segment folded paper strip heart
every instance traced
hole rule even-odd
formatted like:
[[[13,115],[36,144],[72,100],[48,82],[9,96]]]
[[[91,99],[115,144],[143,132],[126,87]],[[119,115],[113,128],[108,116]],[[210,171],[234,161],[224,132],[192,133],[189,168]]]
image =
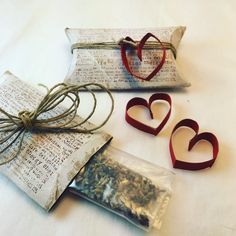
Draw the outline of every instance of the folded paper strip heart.
[[[167,122],[170,116],[171,112],[171,98],[168,94],[162,93],[155,93],[149,98],[149,102],[144,99],[139,97],[132,98],[127,104],[126,109],[126,113],[125,118],[128,123],[134,127],[140,130],[151,134],[156,135],[161,131]],[[134,118],[129,115],[128,110],[132,107],[139,105],[144,106],[149,110],[151,118],[153,119],[153,113],[151,107],[152,103],[157,100],[164,101],[166,101],[169,105],[169,109],[166,115],[162,121],[158,126],[159,127],[154,128],[143,123]]]
[[[133,76],[139,79],[149,81],[159,72],[163,65],[165,61],[166,57],[166,50],[162,43],[156,36],[151,33],[147,33],[141,40],[139,43],[138,43],[131,38],[130,37],[126,37],[120,44],[121,44],[120,51],[121,49],[121,56],[123,64],[129,73]],[[126,53],[127,49],[132,47],[131,45],[136,48],[137,52],[137,55],[140,61],[142,61],[142,50],[146,42],[150,37],[152,37],[156,39],[157,43],[159,43],[161,47],[162,52],[162,57],[159,63],[156,67],[147,77],[143,77],[134,73],[130,67],[129,64]]]
[[[176,168],[188,170],[199,170],[210,167],[213,165],[217,157],[219,149],[219,146],[218,141],[215,135],[211,133],[207,132],[199,133],[199,126],[197,122],[193,120],[189,119],[184,119],[177,123],[173,130],[170,138],[169,147],[171,157],[174,169],[175,168]],[[187,127],[195,131],[195,136],[190,140],[188,148],[188,151],[191,151],[194,146],[201,140],[203,140],[207,141],[212,145],[213,151],[213,155],[211,159],[206,161],[196,163],[178,160],[175,155],[172,143],[173,136],[177,129],[181,128],[179,127]]]

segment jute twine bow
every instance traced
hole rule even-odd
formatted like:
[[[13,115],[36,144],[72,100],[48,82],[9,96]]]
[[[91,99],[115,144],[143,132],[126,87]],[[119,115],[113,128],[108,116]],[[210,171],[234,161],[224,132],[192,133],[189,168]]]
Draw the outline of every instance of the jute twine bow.
[[[34,111],[20,111],[17,116],[11,114],[0,108],[0,145],[3,146],[0,150],[0,165],[6,164],[15,158],[20,153],[26,132],[40,131],[45,132],[67,132],[90,133],[104,126],[109,119],[114,109],[114,100],[110,91],[102,85],[97,83],[90,83],[82,85],[69,85],[62,83],[60,83],[51,88]],[[106,118],[101,124],[89,129],[81,127],[83,124],[91,118],[95,111],[97,104],[96,96],[93,91],[93,87],[97,87],[108,94],[111,100],[111,108]],[[87,90],[92,95],[93,101],[93,106],[91,111],[86,118],[84,118],[81,122],[77,123],[74,120],[76,116],[78,108],[80,104],[80,99],[79,94],[80,90]],[[44,115],[48,112],[58,107],[65,99],[70,99],[71,105],[67,108],[63,109],[61,113],[49,118],[43,118],[42,115]],[[1,155],[9,150],[16,141],[19,141],[17,152],[11,157],[3,156]]]

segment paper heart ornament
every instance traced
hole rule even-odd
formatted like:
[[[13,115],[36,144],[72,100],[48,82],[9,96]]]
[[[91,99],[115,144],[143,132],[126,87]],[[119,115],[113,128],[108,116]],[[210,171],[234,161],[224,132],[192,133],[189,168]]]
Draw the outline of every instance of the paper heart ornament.
[[[128,123],[134,127],[140,130],[151,134],[156,135],[161,131],[167,122],[170,116],[171,112],[171,98],[168,94],[162,93],[155,93],[157,94],[153,94],[149,99],[149,101],[146,101],[145,99],[138,97],[136,97],[130,100],[127,104],[126,109],[126,113],[125,118]],[[161,101],[165,101],[168,103],[169,107],[169,109],[166,115],[160,124],[155,128],[154,128],[143,123],[135,118],[130,116],[128,112],[128,110],[132,107],[140,105],[145,107],[149,110],[150,114],[150,116],[153,120],[153,114],[151,108],[152,103],[157,100]]]
[[[189,119],[184,119],[177,123],[173,130],[170,138],[169,147],[171,157],[173,166],[175,168],[183,169],[188,170],[198,170],[210,167],[213,165],[217,157],[219,149],[219,146],[218,141],[215,135],[211,133],[207,132],[199,133],[199,126],[197,122],[193,120]],[[209,160],[201,162],[194,163],[185,161],[178,160],[176,156],[175,157],[174,149],[172,143],[173,136],[176,130],[180,128],[181,127],[186,127],[191,129],[195,131],[195,136],[190,140],[188,148],[189,152],[200,140],[204,140],[207,141],[212,145],[213,151],[212,158]]]
[[[166,50],[162,43],[156,36],[151,33],[147,33],[136,46],[136,42],[132,39],[133,38],[127,37],[120,43],[121,45],[120,49],[121,51],[121,56],[123,64],[129,73],[133,76],[139,79],[149,81],[159,72],[163,65],[165,61],[166,57]],[[153,71],[146,77],[142,77],[138,75],[135,74],[130,67],[127,57],[127,56],[126,52],[128,48],[131,48],[131,45],[135,45],[135,47],[137,51],[137,55],[140,61],[142,61],[142,51],[144,46],[146,42],[150,37],[152,37],[160,44],[162,52],[162,57],[159,63]]]

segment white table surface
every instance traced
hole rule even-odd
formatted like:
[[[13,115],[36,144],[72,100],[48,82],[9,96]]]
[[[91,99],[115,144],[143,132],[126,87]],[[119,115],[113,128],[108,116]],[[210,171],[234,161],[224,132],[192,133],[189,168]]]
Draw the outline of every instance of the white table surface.
[[[148,235],[182,236],[205,235],[236,235],[236,147],[235,143],[236,119],[236,33],[235,29],[236,15],[236,4],[234,0],[203,0],[190,1],[184,0],[177,1],[165,0],[127,0],[113,1],[109,0],[91,1],[80,0],[62,1],[50,0],[44,1],[28,0],[0,0],[0,74],[8,70],[24,80],[34,84],[41,83],[50,86],[63,80],[67,72],[71,60],[70,45],[64,33],[64,28],[69,27],[99,28],[118,27],[148,27],[182,25],[187,26],[187,30],[181,43],[177,60],[185,77],[193,85],[187,89],[179,91],[168,91],[173,100],[173,112],[170,120],[164,130],[156,137],[140,132],[124,122],[124,111],[127,101],[134,96],[150,97],[151,92],[144,92],[114,93],[115,103],[115,110],[111,119],[103,129],[114,136],[113,145],[121,149],[174,171],[176,174],[173,195],[166,213],[161,230],[157,232],[152,231]],[[52,212],[46,213],[8,180],[1,174],[0,179],[0,235],[114,235],[142,235],[146,233],[112,214],[88,202],[66,194]],[[209,131],[215,133],[219,139],[220,149],[218,159],[211,169],[194,172],[172,169],[168,148],[168,141],[172,129],[179,120],[187,117],[195,119],[199,123],[201,131]],[[199,156],[209,157],[210,151],[203,144],[203,148],[195,149]],[[98,122],[100,116],[96,116],[93,121]],[[183,150],[182,155],[188,155]]]

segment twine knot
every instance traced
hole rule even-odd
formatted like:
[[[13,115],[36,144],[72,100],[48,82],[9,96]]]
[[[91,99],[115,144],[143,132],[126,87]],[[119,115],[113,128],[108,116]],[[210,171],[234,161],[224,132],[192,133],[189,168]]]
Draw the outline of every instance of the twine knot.
[[[66,132],[89,133],[99,129],[106,124],[112,114],[114,107],[114,100],[110,91],[102,85],[97,83],[90,83],[82,85],[69,85],[62,83],[60,83],[51,88],[36,108],[32,112],[25,110],[18,113],[18,116],[11,114],[4,110],[0,107],[0,131],[0,165],[6,164],[15,158],[20,153],[24,138],[27,131],[31,132],[33,130],[44,132]],[[95,111],[97,103],[96,97],[93,91],[95,89],[101,89],[108,94],[111,100],[111,106],[110,111],[104,120],[99,125],[86,128],[84,124],[91,118]],[[80,90],[84,91],[85,90],[91,94],[94,103],[89,114],[88,114],[86,118],[82,119],[77,122],[73,122],[76,117],[80,102]],[[61,112],[49,113],[58,107],[66,99],[72,104],[67,108],[61,109]],[[7,153],[8,149],[12,148],[13,144],[16,144],[18,148],[14,155],[2,155]],[[41,116],[42,114],[46,115],[46,118]]]
[[[125,38],[122,38],[118,40],[117,44],[119,45],[126,44],[131,47],[133,48],[137,48],[138,44],[137,42],[134,42]]]
[[[23,122],[22,123],[23,127],[28,131],[32,130],[33,126],[32,117],[32,113],[28,111],[25,110],[20,112],[18,114],[19,119]]]

